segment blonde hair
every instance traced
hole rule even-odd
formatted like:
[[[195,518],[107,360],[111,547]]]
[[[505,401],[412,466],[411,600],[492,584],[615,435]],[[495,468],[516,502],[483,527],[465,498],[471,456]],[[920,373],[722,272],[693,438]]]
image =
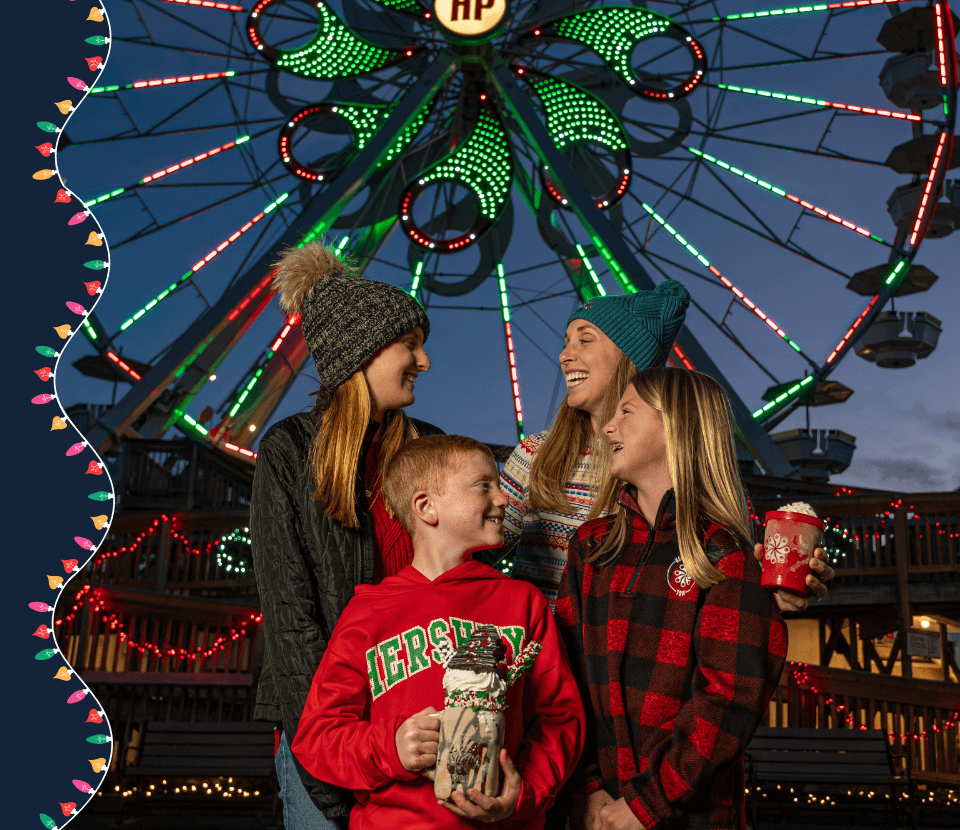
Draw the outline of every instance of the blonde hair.
[[[595,431],[589,413],[569,406],[566,396],[560,405],[551,430],[535,455],[531,468],[528,487],[530,505],[536,511],[548,511],[561,514],[571,513],[572,509],[564,494],[564,484],[572,478],[574,469],[586,448],[591,452],[591,470],[597,485],[601,482],[605,470],[609,467],[610,447],[600,431],[603,425],[613,417],[618,403],[632,375],[636,373],[636,367],[621,350],[613,376],[602,399]]]
[[[363,442],[371,416],[371,406],[369,390],[362,371],[358,371],[331,393],[321,390],[320,397],[321,405],[324,409],[322,420],[318,423],[309,451],[309,465],[317,488],[312,498],[321,504],[325,513],[345,527],[354,528],[359,527],[356,503],[358,473]],[[401,410],[396,413],[382,440],[377,466],[377,480],[381,480],[383,471],[392,459],[404,445],[418,437],[417,430],[408,416]]]
[[[747,552],[752,550],[752,531],[734,445],[732,412],[725,392],[719,383],[707,375],[683,369],[657,367],[644,370],[630,380],[640,398],[659,413],[664,426],[667,462],[675,493],[677,538],[684,567],[699,587],[705,589],[723,580],[724,576],[706,556],[702,536],[711,522],[721,524]],[[629,521],[626,510],[617,500],[624,482],[608,474],[591,514],[591,519],[607,509],[612,514],[609,529],[600,546],[586,558],[591,563],[606,555],[605,564],[613,558],[627,539]]]
[[[486,445],[470,437],[455,435],[436,435],[420,438],[407,444],[394,455],[385,469],[383,480],[383,491],[388,512],[396,516],[412,538],[414,529],[411,501],[416,491],[425,490],[441,496],[446,492],[446,484],[452,465],[452,456],[479,453],[494,461],[493,453]]]

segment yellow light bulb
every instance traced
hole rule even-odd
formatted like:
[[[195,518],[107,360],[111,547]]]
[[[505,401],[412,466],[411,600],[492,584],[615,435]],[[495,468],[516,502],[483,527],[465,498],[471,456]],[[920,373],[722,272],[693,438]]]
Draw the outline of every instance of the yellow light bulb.
[[[70,336],[71,328],[69,324],[65,324],[54,328],[57,333],[61,339],[66,339]]]
[[[45,180],[50,178],[54,175],[54,171],[50,169],[45,169],[35,172],[31,177],[36,180]]]
[[[103,246],[103,241],[95,231],[91,231],[88,236],[87,240],[84,245]]]
[[[90,517],[94,523],[97,530],[102,530],[106,525],[108,521],[107,515],[99,515],[101,516]]]
[[[101,22],[105,19],[99,8],[93,7],[91,9],[87,19],[89,21]]]
[[[59,109],[61,113],[65,115],[69,113],[72,107],[72,101],[67,99],[59,102],[55,102],[55,106]]]
[[[63,577],[47,575],[49,587],[52,589],[56,589],[60,587],[63,582]]]
[[[59,416],[55,416],[52,421],[51,431],[56,430],[64,429],[67,427],[67,423]]]
[[[54,677],[56,679],[65,681],[69,681],[71,677],[70,671],[65,666],[60,668]]]
[[[98,758],[89,760],[94,772],[99,773],[105,768],[106,764],[106,758]]]

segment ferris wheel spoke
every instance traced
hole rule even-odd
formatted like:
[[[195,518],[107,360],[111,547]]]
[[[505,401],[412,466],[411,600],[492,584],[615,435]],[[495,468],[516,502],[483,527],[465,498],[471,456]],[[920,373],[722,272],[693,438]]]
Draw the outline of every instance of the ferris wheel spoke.
[[[795,60],[767,61],[761,63],[739,64],[727,66],[722,64],[711,65],[711,70],[719,73],[755,69],[764,69],[797,65],[800,61]],[[875,57],[879,55],[889,55],[888,51],[882,49],[852,53],[834,53],[818,56],[814,55],[803,57],[802,63],[809,64],[828,61],[870,57]]]
[[[147,37],[129,37],[125,38],[115,37],[114,42],[118,44],[123,43],[143,47],[159,48],[165,51],[179,51],[183,46],[174,42],[163,42]],[[226,60],[234,59],[236,56],[229,51],[219,52],[197,49],[191,49],[191,56],[211,57]]]
[[[768,91],[719,83],[716,88],[723,90],[763,97],[774,100],[778,100],[789,103],[801,104],[818,107],[822,109],[832,108],[853,113],[877,116],[919,122],[923,120],[922,116],[910,113],[906,113],[849,104],[844,104],[792,94]]]
[[[174,11],[180,12],[184,11],[166,8],[156,3],[164,0],[139,0],[142,4],[154,10],[157,14],[175,22],[179,26],[188,29],[217,43],[229,50],[231,48],[229,42],[216,35],[211,29],[195,23],[180,14],[175,14]],[[140,20],[145,30],[149,33],[149,29],[141,15]],[[136,9],[137,3],[130,3]]]

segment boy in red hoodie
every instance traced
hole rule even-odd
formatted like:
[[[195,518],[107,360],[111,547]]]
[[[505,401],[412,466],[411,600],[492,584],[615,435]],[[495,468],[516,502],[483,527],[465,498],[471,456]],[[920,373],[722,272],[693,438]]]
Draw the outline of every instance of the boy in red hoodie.
[[[399,827],[407,830],[477,827],[477,821],[502,821],[506,827],[543,828],[545,812],[572,771],[583,749],[584,709],[549,607],[540,592],[528,583],[511,579],[470,557],[476,551],[499,547],[503,539],[502,519],[506,502],[491,452],[481,443],[459,436],[431,436],[411,442],[395,456],[385,473],[383,488],[388,502],[413,539],[414,555],[411,565],[375,586],[359,585],[340,619],[315,676],[292,749],[305,768],[318,779],[353,790],[358,802],[350,816],[350,830]],[[440,720],[436,716],[445,704],[444,667],[452,652],[469,641],[479,626],[494,626],[505,648],[505,664],[527,664],[505,692],[503,749],[500,754],[502,786],[497,798],[472,790],[452,793],[453,803],[438,800],[427,772],[437,763]],[[463,705],[449,690],[446,705]]]

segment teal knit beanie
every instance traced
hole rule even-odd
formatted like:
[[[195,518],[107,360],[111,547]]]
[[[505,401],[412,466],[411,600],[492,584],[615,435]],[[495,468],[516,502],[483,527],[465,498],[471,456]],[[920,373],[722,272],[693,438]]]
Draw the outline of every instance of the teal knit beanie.
[[[684,321],[686,308],[690,305],[690,294],[680,282],[668,278],[652,291],[640,291],[635,294],[594,298],[576,310],[568,319],[568,324],[574,320],[581,319],[591,323],[601,330],[633,363],[638,370],[664,365],[677,335]]]

